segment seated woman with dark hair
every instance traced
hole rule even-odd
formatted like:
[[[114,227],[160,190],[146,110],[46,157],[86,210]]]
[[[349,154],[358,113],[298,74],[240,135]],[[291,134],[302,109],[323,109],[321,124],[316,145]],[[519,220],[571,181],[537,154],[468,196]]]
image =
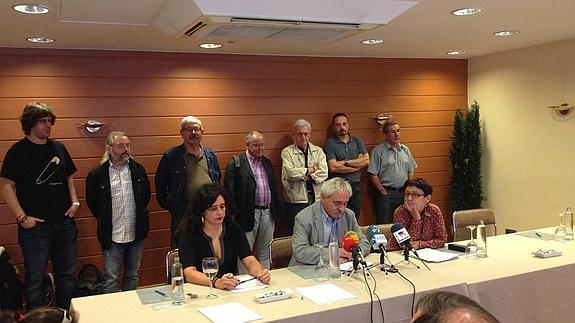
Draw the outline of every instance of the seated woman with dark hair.
[[[447,241],[447,234],[442,213],[438,206],[430,203],[432,191],[432,187],[423,178],[416,178],[407,181],[404,196],[404,203],[395,210],[393,217],[393,223],[402,224],[407,230],[411,237],[412,244],[415,249],[428,248],[442,248]],[[395,239],[391,238],[388,243],[386,249],[391,251],[400,249],[400,247]]]
[[[237,274],[237,261],[239,257],[250,275],[256,277],[262,282],[267,284],[270,280],[270,274],[268,270],[263,268],[251,252],[245,233],[235,222],[230,219],[226,212],[225,194],[222,188],[214,184],[205,184],[199,190],[193,199],[194,203],[188,208],[177,232],[179,252],[179,257],[184,269],[184,275],[187,282],[202,285],[210,285],[207,277],[202,271],[202,259],[206,257],[217,257],[219,264],[219,270],[214,282],[214,287],[221,289],[234,289],[240,281],[235,277],[228,277],[227,273]]]

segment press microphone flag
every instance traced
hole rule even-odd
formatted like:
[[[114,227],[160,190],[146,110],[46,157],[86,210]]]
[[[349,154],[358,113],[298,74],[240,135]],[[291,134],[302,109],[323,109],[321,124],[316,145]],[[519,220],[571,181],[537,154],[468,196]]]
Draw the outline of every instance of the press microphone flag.
[[[393,224],[391,228],[391,231],[394,237],[400,246],[402,246],[406,243],[412,244],[411,243],[411,238],[408,232],[403,225],[399,224]]]
[[[368,240],[369,240],[371,245],[374,250],[381,250],[383,253],[383,248],[385,248],[388,242],[386,237],[381,232],[379,228],[375,225],[370,225],[366,231]]]

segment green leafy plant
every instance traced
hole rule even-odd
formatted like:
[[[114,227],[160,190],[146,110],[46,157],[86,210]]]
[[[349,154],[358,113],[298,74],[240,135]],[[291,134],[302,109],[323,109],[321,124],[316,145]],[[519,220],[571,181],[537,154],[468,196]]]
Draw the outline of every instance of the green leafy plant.
[[[475,101],[466,111],[456,110],[453,130],[452,143],[450,150],[451,172],[451,211],[481,208],[481,203],[484,199],[482,187],[481,168],[481,145],[480,136],[481,132],[479,120],[479,104]]]

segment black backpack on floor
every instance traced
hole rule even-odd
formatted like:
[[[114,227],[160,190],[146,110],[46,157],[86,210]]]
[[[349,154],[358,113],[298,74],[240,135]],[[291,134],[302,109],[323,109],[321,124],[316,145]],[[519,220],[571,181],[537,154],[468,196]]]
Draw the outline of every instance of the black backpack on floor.
[[[20,280],[14,266],[9,262],[10,256],[6,251],[0,252],[0,310],[23,311],[23,284]]]
[[[104,293],[104,286],[103,282],[102,273],[95,265],[91,264],[85,264],[81,269],[78,275],[73,294],[73,297],[79,297],[95,295],[102,294]]]

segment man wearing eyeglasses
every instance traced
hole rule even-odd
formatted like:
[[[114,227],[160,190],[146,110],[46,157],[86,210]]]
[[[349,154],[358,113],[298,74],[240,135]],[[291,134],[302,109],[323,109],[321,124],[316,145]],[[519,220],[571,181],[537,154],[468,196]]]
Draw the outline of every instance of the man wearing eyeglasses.
[[[408,147],[399,142],[401,131],[399,124],[393,121],[386,121],[383,126],[383,131],[387,139],[381,144],[373,148],[371,152],[368,169],[370,180],[376,189],[375,208],[377,219],[377,223],[391,223],[395,209],[403,203],[403,193],[405,188],[405,184],[408,179],[413,177],[414,171],[417,165]]]
[[[224,180],[224,185],[229,197],[227,201],[230,213],[246,234],[250,248],[256,245],[256,257],[265,269],[269,269],[269,244],[273,238],[275,227],[275,221],[279,216],[280,208],[274,171],[270,160],[264,156],[264,147],[265,139],[262,133],[258,131],[250,131],[246,136],[246,151],[239,155],[233,156],[228,163]],[[239,267],[243,273],[243,264],[240,260]]]
[[[201,144],[204,131],[201,120],[193,116],[188,116],[181,119],[180,134],[185,143],[178,146],[171,148],[163,154],[156,171],[155,183],[156,189],[156,198],[162,208],[169,210],[172,217],[171,221],[172,247],[176,247],[174,240],[174,233],[184,214],[185,210],[195,193],[203,184],[210,183],[219,184],[221,173],[218,161],[214,152]]]
[[[14,144],[6,153],[0,176],[0,184],[3,196],[18,225],[19,242],[24,259],[25,275],[25,293],[28,309],[42,306],[44,299],[46,271],[49,259],[52,261],[56,286],[56,306],[66,309],[70,307],[70,302],[74,285],[74,276],[76,267],[77,233],[74,219],[80,207],[74,182],[73,174],[76,168],[67,150],[60,142],[49,139],[56,117],[49,106],[40,102],[32,102],[26,105],[20,118],[22,128],[26,137]]]
[[[131,157],[130,150],[130,140],[126,133],[119,131],[113,131],[106,138],[105,151],[99,166],[92,169],[86,179],[86,202],[98,224],[98,239],[103,249],[104,261],[104,292],[109,293],[120,291],[120,266],[124,263],[122,285],[122,291],[137,289],[138,283],[138,272],[145,239],[149,230],[149,214],[147,206],[151,196],[151,191],[145,168]]]

